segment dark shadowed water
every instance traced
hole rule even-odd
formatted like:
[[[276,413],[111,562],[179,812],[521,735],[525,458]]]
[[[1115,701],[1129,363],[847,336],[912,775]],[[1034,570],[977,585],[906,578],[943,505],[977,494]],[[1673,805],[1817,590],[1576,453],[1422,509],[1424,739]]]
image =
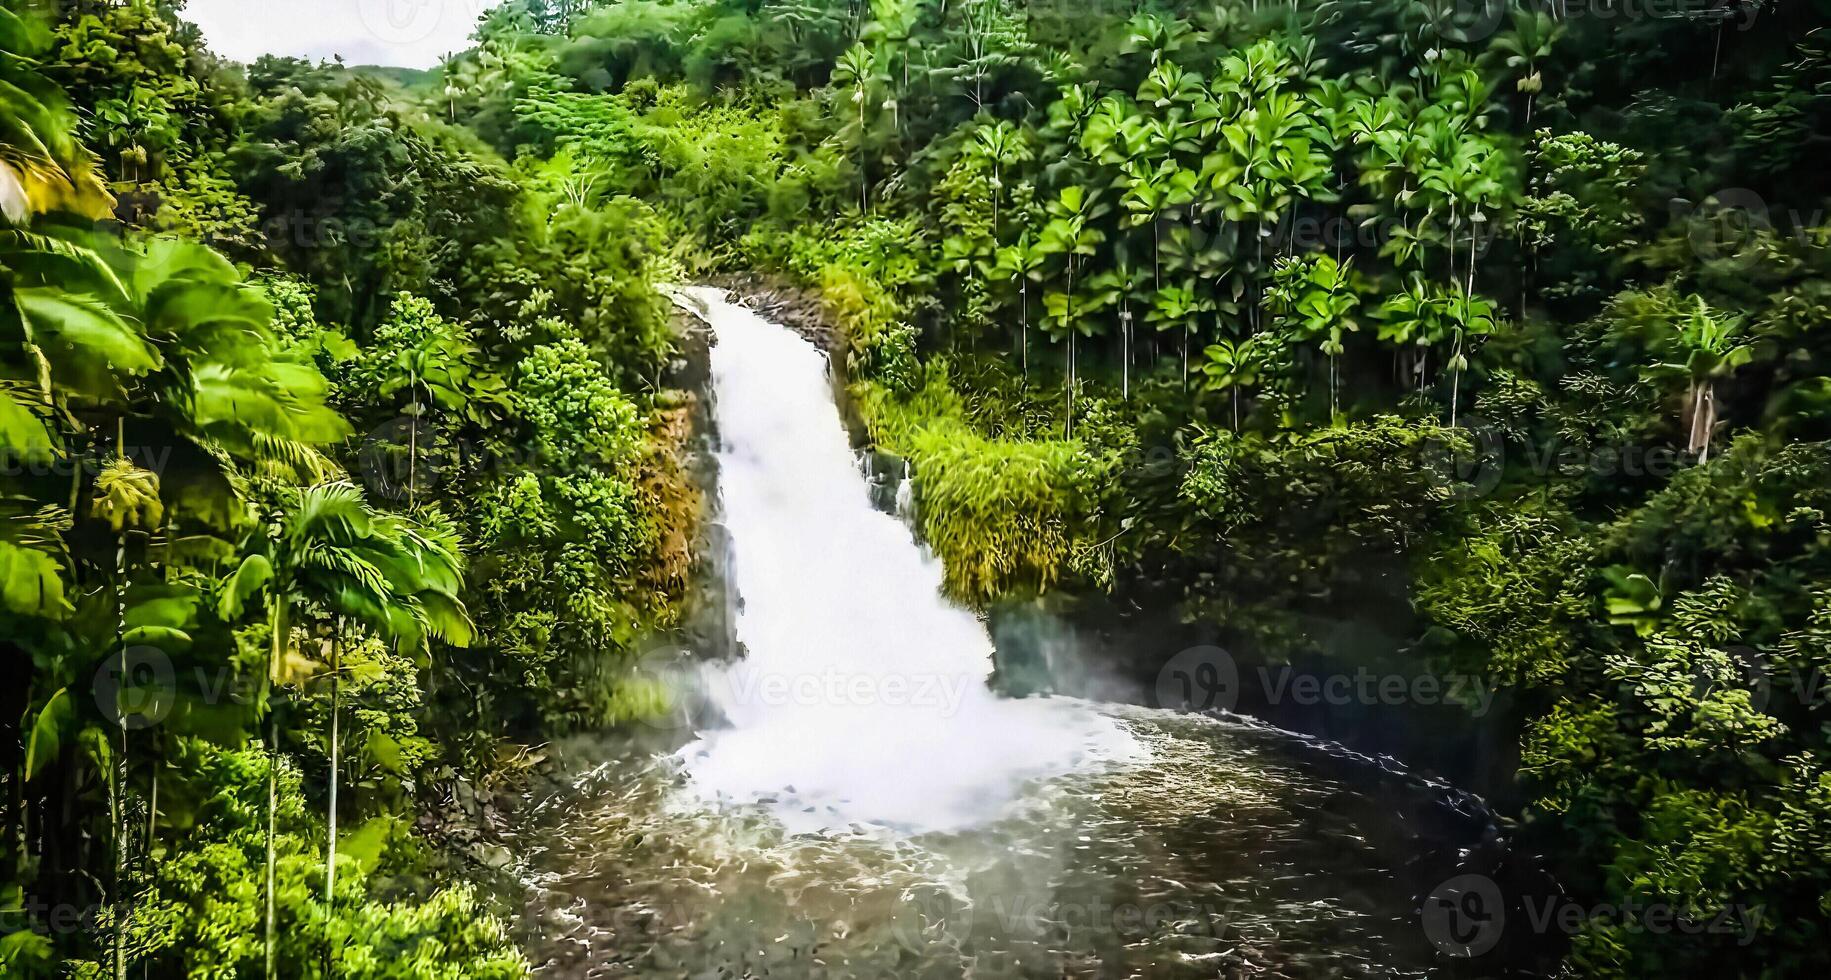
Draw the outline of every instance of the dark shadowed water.
[[[569,747],[570,772],[530,794],[521,820],[533,956],[546,977],[818,977],[1385,977],[1426,975],[1438,956],[1417,917],[1417,896],[1463,843],[1429,815],[1440,806],[1429,787],[1348,770],[1358,789],[1336,779],[1343,766],[1282,735],[1237,722],[1130,707],[1102,709],[1129,728],[1150,753],[1144,761],[1031,782],[998,820],[962,831],[911,835],[874,827],[791,835],[765,804],[713,804],[688,791],[673,756],[596,740]]]

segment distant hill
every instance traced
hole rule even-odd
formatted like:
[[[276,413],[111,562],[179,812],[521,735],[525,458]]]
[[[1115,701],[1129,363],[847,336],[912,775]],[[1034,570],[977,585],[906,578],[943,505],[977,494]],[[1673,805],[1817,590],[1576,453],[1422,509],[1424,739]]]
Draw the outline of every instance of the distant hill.
[[[372,65],[357,65],[346,68],[350,72],[388,81],[410,90],[430,90],[438,84],[442,74],[440,69],[425,69]]]

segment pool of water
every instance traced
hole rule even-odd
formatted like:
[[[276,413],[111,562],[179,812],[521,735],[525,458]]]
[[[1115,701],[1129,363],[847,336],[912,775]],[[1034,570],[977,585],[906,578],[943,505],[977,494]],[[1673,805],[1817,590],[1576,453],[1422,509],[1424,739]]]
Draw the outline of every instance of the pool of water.
[[[798,833],[787,830],[775,799],[718,802],[693,791],[671,747],[605,738],[562,746],[553,776],[525,796],[516,820],[530,951],[542,975],[552,977],[1400,977],[1429,975],[1442,962],[1418,918],[1418,896],[1446,873],[1481,830],[1432,785],[1341,760],[1289,736],[1244,722],[1125,706],[1092,706],[1130,732],[1145,750],[1138,758],[1030,781],[988,822],[946,832],[910,832],[865,825]]]

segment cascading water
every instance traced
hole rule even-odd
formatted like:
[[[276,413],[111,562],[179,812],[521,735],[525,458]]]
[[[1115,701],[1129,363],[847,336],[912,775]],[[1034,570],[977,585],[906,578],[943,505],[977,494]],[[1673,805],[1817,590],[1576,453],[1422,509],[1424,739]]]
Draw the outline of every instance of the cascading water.
[[[1156,709],[1062,699],[1000,700],[986,687],[992,645],[977,618],[940,598],[941,570],[897,519],[871,508],[866,477],[853,462],[822,355],[806,342],[703,289],[689,295],[717,335],[712,360],[722,499],[745,658],[704,672],[702,691],[723,708],[728,723],[677,751],[685,732],[607,733],[553,746],[546,786],[533,788],[513,825],[542,978],[687,976],[881,978],[1124,976],[1310,978],[1425,977],[1436,951],[1418,922],[1417,902],[1490,827],[1439,827],[1433,797],[1379,769],[1301,751],[1289,736],[1253,725]]]
[[[692,788],[711,799],[769,804],[787,826],[804,830],[864,824],[923,831],[952,829],[997,816],[1026,780],[1140,757],[1138,745],[1119,723],[1072,699],[1000,699],[987,686],[993,647],[979,619],[941,597],[942,567],[917,546],[907,526],[871,506],[868,486],[852,456],[823,353],[797,335],[725,300],[721,290],[697,289],[688,294],[703,306],[716,339],[711,355],[723,509],[733,544],[733,580],[742,602],[736,632],[747,654],[741,662],[707,672],[708,693],[731,723],[681,751]]]

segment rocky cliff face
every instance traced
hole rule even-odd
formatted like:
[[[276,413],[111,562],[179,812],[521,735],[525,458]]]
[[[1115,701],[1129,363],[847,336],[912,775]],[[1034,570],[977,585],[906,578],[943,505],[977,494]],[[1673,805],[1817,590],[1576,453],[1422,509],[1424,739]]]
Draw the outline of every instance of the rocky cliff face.
[[[678,351],[663,380],[673,404],[657,413],[658,440],[671,460],[659,466],[661,488],[666,495],[667,551],[671,556],[669,582],[655,584],[678,591],[680,611],[675,638],[656,638],[657,644],[685,650],[696,658],[723,658],[735,653],[736,597],[728,583],[729,541],[718,514],[717,459],[717,430],[711,406],[710,348],[714,337],[703,320],[682,308],[673,317]]]

